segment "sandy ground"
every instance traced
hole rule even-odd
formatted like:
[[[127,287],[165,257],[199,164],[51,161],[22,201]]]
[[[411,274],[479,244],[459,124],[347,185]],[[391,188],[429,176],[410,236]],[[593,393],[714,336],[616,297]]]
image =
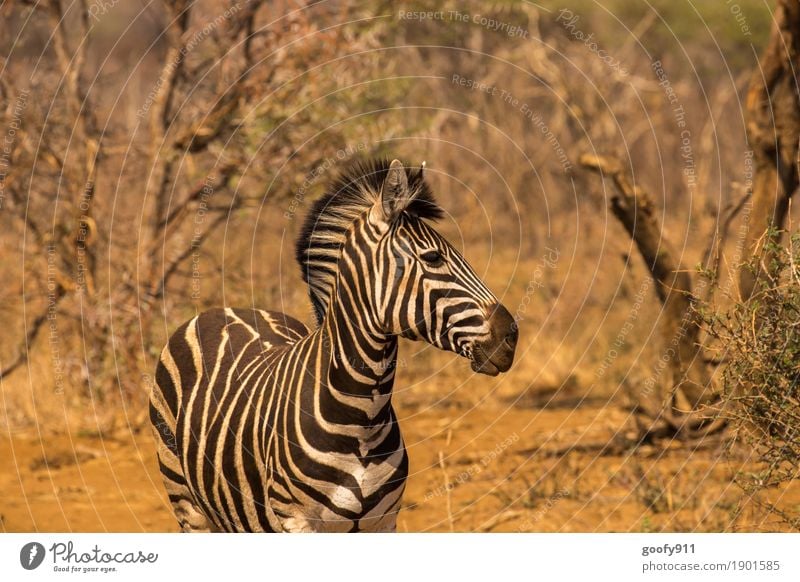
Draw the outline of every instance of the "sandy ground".
[[[732,482],[732,474],[741,468],[719,441],[689,446],[674,442],[632,448],[604,446],[619,441],[629,416],[624,409],[602,401],[584,400],[579,408],[574,401],[545,398],[547,406],[542,407],[536,398],[492,399],[472,405],[461,402],[420,406],[410,403],[399,410],[411,461],[411,472],[398,525],[399,531],[758,531],[782,529],[780,524],[744,500],[741,490]],[[178,531],[160,481],[148,426],[135,430],[120,430],[109,436],[20,432],[0,436],[0,458],[5,469],[0,476],[0,529],[7,531],[90,531],[131,532]],[[778,493],[780,506],[796,511],[800,504],[798,487]]]

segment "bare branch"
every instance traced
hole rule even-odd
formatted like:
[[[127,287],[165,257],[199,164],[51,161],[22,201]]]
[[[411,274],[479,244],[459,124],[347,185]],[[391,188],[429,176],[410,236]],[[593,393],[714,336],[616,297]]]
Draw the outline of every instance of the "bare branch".
[[[203,232],[192,239],[191,243],[170,262],[165,268],[155,288],[151,288],[151,294],[153,298],[162,298],[171,278],[177,273],[180,266],[183,262],[191,256],[199,251],[199,249],[212,233],[229,218],[229,212],[219,213]]]
[[[682,266],[671,247],[664,238],[655,215],[654,205],[648,193],[632,183],[621,161],[610,157],[585,154],[580,157],[580,165],[613,180],[616,188],[609,198],[612,212],[627,230],[655,280],[657,293],[663,305],[662,328],[668,362],[672,374],[668,382],[668,396],[653,406],[643,400],[636,405],[651,419],[647,431],[658,430],[659,422],[667,424],[667,430],[676,435],[697,435],[698,431],[715,430],[722,427],[703,408],[715,401],[716,394],[711,390],[712,380],[700,351],[700,345],[697,340],[700,328],[693,302],[692,279],[688,270]]]
[[[703,254],[703,265],[715,275],[715,281],[706,288],[701,300],[707,304],[712,300],[719,283],[719,270],[722,259],[722,254],[732,222],[736,218],[750,198],[752,193],[750,189],[746,189],[737,199],[730,201],[720,214],[721,218]]]
[[[32,345],[38,336],[45,323],[61,301],[67,294],[65,288],[60,284],[56,284],[55,289],[49,298],[44,310],[38,315],[34,319],[30,327],[28,327],[24,338],[19,347],[17,357],[8,365],[0,368],[0,380],[5,378],[28,361]]]

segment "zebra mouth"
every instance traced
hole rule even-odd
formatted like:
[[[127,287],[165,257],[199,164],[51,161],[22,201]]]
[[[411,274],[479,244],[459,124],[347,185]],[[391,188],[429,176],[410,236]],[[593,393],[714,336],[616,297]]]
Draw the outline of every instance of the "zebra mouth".
[[[475,372],[491,376],[497,376],[500,372],[504,372],[508,370],[511,364],[504,365],[500,362],[496,363],[492,361],[490,357],[481,345],[475,345],[472,351],[471,358],[471,369]]]
[[[475,360],[473,359],[471,363],[471,367],[474,372],[480,373],[491,376],[497,376],[500,372],[499,368],[493,364],[490,360],[486,360],[480,364]]]

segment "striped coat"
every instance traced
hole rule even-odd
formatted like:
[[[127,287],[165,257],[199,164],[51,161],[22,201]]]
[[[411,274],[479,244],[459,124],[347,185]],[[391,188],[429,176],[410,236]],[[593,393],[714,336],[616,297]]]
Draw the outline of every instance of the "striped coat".
[[[175,515],[184,531],[394,531],[408,470],[408,458],[391,401],[400,337],[422,340],[469,358],[475,371],[492,375],[509,369],[518,333],[511,317],[462,258],[424,219],[436,219],[440,213],[419,171],[380,161],[355,167],[332,185],[330,193],[314,206],[298,243],[298,257],[319,323],[313,331],[284,313],[245,309],[215,309],[198,315],[175,331],[161,355],[151,398],[151,420],[157,439],[159,465]]]

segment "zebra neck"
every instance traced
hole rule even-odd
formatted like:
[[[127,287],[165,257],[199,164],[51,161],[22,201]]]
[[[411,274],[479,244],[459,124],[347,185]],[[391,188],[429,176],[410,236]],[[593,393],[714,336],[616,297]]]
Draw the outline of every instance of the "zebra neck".
[[[329,309],[322,326],[322,336],[323,348],[329,361],[327,378],[329,386],[342,394],[364,398],[387,397],[391,394],[397,358],[397,336],[383,334],[375,330],[369,330],[361,314],[351,313],[348,308],[337,301]]]
[[[331,396],[348,407],[360,409],[368,418],[367,424],[373,425],[386,421],[391,414],[390,402],[397,355],[397,337],[385,332],[374,308],[376,292],[376,267],[372,262],[380,233],[374,231],[365,218],[356,223],[341,251],[329,305],[321,325],[324,357],[327,361],[326,379]]]
[[[363,397],[389,396],[394,382],[394,374],[397,361],[397,337],[384,333],[373,312],[369,309],[371,292],[370,275],[360,272],[357,261],[352,259],[340,262],[338,276],[334,285],[332,298],[321,327],[323,334],[323,348],[330,363],[328,370],[328,381],[332,388],[342,393]]]

